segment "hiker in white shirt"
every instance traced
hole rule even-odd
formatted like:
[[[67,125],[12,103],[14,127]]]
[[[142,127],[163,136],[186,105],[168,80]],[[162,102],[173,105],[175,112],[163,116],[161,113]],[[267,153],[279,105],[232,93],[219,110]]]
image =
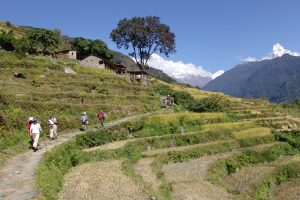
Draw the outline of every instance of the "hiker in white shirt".
[[[50,117],[48,121],[49,127],[49,131],[50,135],[49,133],[50,140],[54,140],[57,139],[57,129],[56,120],[57,122],[56,118],[52,117]]]
[[[34,152],[40,149],[37,148],[37,147],[40,134],[42,131],[40,124],[37,121],[37,119],[34,119],[32,125],[30,127],[30,133],[33,138],[34,138],[33,148]]]

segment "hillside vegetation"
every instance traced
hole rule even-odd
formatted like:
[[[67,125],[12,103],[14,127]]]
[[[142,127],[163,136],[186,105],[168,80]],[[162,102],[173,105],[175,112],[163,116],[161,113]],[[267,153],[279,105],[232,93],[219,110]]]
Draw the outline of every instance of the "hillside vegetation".
[[[11,53],[0,51],[0,70],[1,74],[0,79],[0,105],[1,109],[0,113],[1,149],[2,158],[14,153],[17,151],[27,149],[29,145],[27,144],[28,136],[26,125],[29,116],[33,116],[40,120],[42,124],[42,128],[47,132],[47,126],[46,121],[51,116],[57,117],[59,125],[59,132],[76,129],[80,128],[80,117],[82,112],[86,111],[90,119],[90,126],[94,127],[96,124],[96,116],[98,112],[102,110],[107,113],[107,120],[110,121],[115,119],[140,113],[154,111],[160,109],[160,99],[158,95],[152,87],[143,87],[136,82],[131,82],[127,76],[117,76],[112,71],[106,70],[85,68],[80,66],[77,61],[65,58],[55,59],[40,56],[36,57],[28,56],[24,58],[20,58]],[[78,74],[68,74],[64,72],[64,67],[68,67],[74,70]],[[15,72],[23,73],[27,79],[17,78],[13,77]],[[85,101],[84,105],[79,102],[82,96]]]

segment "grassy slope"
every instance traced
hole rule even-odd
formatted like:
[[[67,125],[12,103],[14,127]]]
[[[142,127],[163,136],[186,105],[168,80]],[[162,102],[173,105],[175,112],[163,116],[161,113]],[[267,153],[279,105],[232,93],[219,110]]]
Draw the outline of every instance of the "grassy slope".
[[[47,132],[47,126],[46,122],[49,116],[56,116],[59,123],[59,132],[80,128],[80,116],[83,111],[86,111],[89,117],[90,126],[94,126],[97,122],[96,117],[97,113],[101,110],[106,112],[108,121],[123,117],[140,113],[153,111],[160,109],[160,99],[151,87],[144,87],[129,81],[126,76],[117,76],[112,72],[107,70],[84,68],[79,65],[77,61],[64,58],[54,60],[49,57],[36,57],[28,56],[24,58],[19,58],[11,53],[0,51],[0,104],[1,108],[0,115],[0,145],[1,143],[0,164],[8,156],[28,148],[27,137],[26,123],[29,116],[33,116],[37,118],[41,121],[42,128]],[[63,67],[69,67],[75,70],[78,74],[66,74]],[[14,72],[21,72],[28,78],[20,79],[13,77]],[[85,100],[84,106],[79,103],[81,95]]]

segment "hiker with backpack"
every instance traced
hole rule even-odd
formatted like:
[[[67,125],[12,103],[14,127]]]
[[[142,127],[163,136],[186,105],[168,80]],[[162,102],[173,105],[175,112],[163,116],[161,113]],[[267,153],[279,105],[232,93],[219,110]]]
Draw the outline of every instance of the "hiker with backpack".
[[[168,95],[167,97],[168,101],[167,102],[169,103],[167,103],[170,108],[172,106],[174,102],[174,98],[172,96]]]
[[[41,127],[36,118],[35,120],[34,118],[33,122],[30,127],[30,134],[34,140],[32,147],[35,153],[38,150],[40,149],[36,146],[38,146],[38,142],[40,135],[40,134],[42,131]]]
[[[104,127],[104,123],[106,116],[106,114],[102,111],[100,111],[97,116],[98,119],[100,123],[101,127]]]
[[[34,118],[33,117],[29,117],[27,123],[27,127],[30,137],[31,140],[29,141],[30,147],[31,148],[32,148],[33,142],[34,140],[30,133],[30,128],[33,122]]]
[[[56,118],[52,117],[50,117],[48,121],[49,129],[49,136],[50,140],[54,140],[57,139],[57,125]]]
[[[82,129],[82,130],[86,130],[87,129],[88,119],[86,112],[83,112],[81,117]]]

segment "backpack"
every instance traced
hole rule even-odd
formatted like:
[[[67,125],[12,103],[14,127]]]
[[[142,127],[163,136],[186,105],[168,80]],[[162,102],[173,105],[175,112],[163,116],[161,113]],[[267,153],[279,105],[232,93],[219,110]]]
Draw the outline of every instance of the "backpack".
[[[104,118],[105,120],[105,117],[104,112],[99,112],[97,116],[98,119],[101,120]]]
[[[83,123],[87,122],[87,116],[85,115],[83,116],[82,116],[81,120]]]

